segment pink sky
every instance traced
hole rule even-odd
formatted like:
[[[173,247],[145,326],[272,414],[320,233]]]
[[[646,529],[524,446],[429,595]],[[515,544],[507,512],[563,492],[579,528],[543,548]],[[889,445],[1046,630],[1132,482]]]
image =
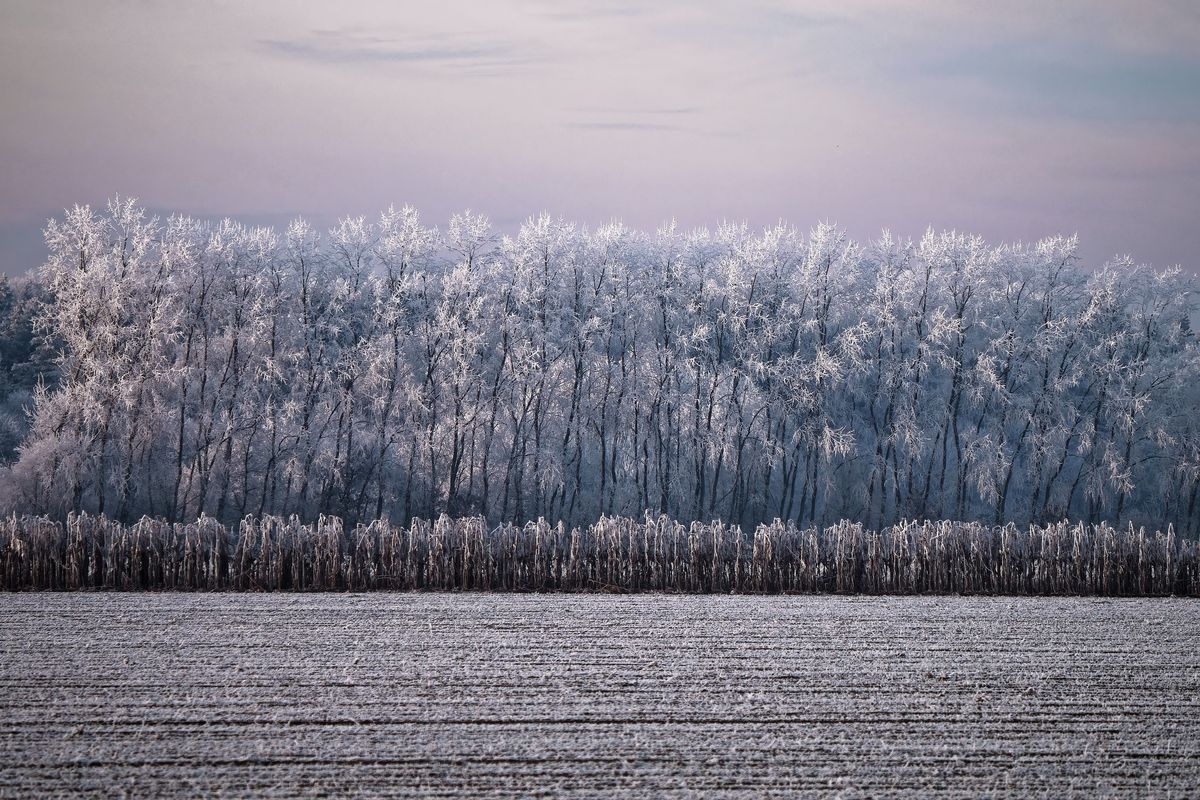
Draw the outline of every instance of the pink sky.
[[[1002,4],[909,2],[674,2],[612,4],[582,0],[459,2],[60,2],[9,0],[0,9],[0,271],[19,274],[42,258],[38,232],[46,218],[77,202],[98,204],[114,193],[135,196],[152,209],[273,223],[301,214],[324,226],[344,214],[375,214],[391,203],[416,205],[434,223],[466,207],[487,213],[504,229],[543,209],[589,225],[617,218],[648,229],[672,218],[689,227],[733,219],[761,226],[782,218],[801,227],[832,219],[861,239],[887,229],[917,237],[927,226],[971,230],[996,242],[1078,231],[1089,262],[1121,252],[1157,266],[1200,264],[1200,5],[1190,2],[1019,2]]]

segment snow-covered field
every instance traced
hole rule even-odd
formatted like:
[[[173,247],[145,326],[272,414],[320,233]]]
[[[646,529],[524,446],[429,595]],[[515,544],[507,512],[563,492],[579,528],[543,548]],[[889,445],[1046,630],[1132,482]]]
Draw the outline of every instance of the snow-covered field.
[[[322,795],[657,797],[794,795],[972,797],[1196,796],[1200,781],[1200,600],[537,595],[372,595],[37,594],[0,596],[0,796],[185,796]]]

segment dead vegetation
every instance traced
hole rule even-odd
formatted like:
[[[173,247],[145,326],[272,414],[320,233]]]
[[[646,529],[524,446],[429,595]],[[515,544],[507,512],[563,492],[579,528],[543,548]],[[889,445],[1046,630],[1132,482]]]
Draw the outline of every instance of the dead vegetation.
[[[543,521],[490,527],[482,518],[419,520],[406,528],[379,521],[346,529],[338,518],[323,517],[313,524],[278,517],[248,518],[232,528],[206,517],[188,525],[145,518],[129,526],[98,516],[76,515],[61,523],[41,518],[12,516],[0,522],[0,575],[7,590],[181,590],[314,591],[411,590],[768,593],[1151,595],[1200,595],[1200,553],[1195,542],[1164,532],[1067,522],[1026,528],[947,522],[912,522],[873,531],[847,521],[821,530],[776,522],[747,531],[719,523],[682,525],[664,517],[604,518],[589,527],[572,528]]]

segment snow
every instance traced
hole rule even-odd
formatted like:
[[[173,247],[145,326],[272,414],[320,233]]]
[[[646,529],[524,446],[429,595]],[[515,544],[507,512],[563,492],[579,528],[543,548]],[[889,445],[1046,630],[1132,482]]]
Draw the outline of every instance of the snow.
[[[943,797],[1186,796],[1200,780],[1200,601],[1037,598],[921,598],[411,594],[297,595],[43,593],[0,597],[0,795],[167,796],[405,796],[734,797],[750,796]]]

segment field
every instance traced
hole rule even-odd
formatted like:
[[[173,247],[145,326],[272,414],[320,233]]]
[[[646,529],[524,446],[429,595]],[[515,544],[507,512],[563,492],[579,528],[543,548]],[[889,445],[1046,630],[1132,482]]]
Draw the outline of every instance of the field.
[[[1189,599],[931,598],[421,594],[39,594],[0,596],[0,796],[334,795],[639,797],[792,795],[978,797],[1194,796],[1200,772],[1200,603]]]

